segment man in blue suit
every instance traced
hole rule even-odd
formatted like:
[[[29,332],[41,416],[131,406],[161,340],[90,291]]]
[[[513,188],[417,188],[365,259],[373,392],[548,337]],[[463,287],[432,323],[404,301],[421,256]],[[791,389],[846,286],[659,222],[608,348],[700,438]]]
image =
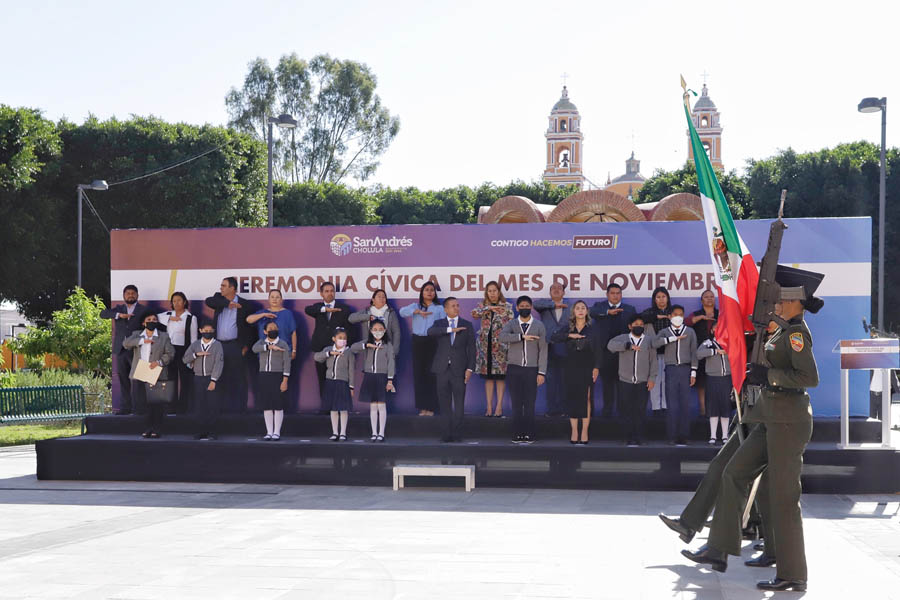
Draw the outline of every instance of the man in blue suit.
[[[622,288],[618,284],[610,283],[607,287],[606,294],[607,300],[594,303],[590,310],[590,315],[595,319],[595,349],[599,349],[600,355],[600,375],[602,387],[603,400],[602,417],[611,418],[616,414],[618,401],[618,354],[608,351],[607,346],[609,340],[628,331],[628,323],[632,315],[636,314],[635,307],[622,302]]]
[[[438,400],[444,427],[442,442],[461,441],[462,424],[464,411],[465,388],[475,368],[476,342],[475,332],[472,323],[460,317],[458,299],[449,296],[442,305],[447,318],[437,319],[426,333],[438,340],[432,370],[436,377]]]
[[[549,346],[548,361],[548,370],[546,384],[547,416],[563,416],[565,412],[563,373],[563,365],[566,354],[566,342],[549,344],[550,337],[557,328],[563,325],[567,325],[570,317],[570,309],[564,298],[565,288],[563,284],[557,282],[552,284],[550,288],[550,299],[535,300],[533,308],[539,312],[541,320],[544,325]]]

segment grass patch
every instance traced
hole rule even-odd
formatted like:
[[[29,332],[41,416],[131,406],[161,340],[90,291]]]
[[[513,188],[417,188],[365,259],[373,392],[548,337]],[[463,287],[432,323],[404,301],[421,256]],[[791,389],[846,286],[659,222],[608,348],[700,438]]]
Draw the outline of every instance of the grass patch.
[[[48,424],[20,424],[0,426],[0,446],[7,446],[31,444],[39,440],[81,435],[81,424],[79,420]]]

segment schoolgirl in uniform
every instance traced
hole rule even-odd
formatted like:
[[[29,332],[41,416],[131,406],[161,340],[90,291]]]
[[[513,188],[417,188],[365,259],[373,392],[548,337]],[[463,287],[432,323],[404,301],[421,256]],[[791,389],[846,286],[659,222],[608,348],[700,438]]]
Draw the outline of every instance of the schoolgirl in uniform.
[[[291,366],[291,347],[288,342],[279,337],[278,323],[270,320],[264,328],[266,337],[257,341],[252,347],[252,351],[259,356],[259,369],[257,407],[262,409],[267,432],[263,439],[265,441],[279,441],[283,418]]]
[[[710,433],[709,444],[715,444],[717,439],[717,428],[721,423],[721,439],[722,443],[727,438],[728,424],[731,415],[732,397],[732,382],[730,365],[728,356],[715,339],[715,326],[711,330],[712,336],[706,340],[698,347],[697,354],[698,359],[706,358],[704,366],[707,378],[706,389],[706,412],[709,417]]]
[[[376,319],[370,324],[368,340],[358,342],[351,347],[351,351],[354,355],[359,354],[364,354],[363,369],[364,373],[359,400],[370,404],[370,416],[372,431],[371,442],[384,442],[387,411],[386,402],[386,392],[395,391],[393,383],[395,366],[393,346],[383,321]]]
[[[352,391],[354,387],[354,381],[355,363],[354,356],[347,344],[347,331],[342,328],[335,328],[332,339],[333,343],[314,355],[315,361],[326,365],[326,371],[322,397],[323,406],[329,407],[332,427],[332,434],[329,439],[333,441],[347,441],[346,433],[349,411],[352,406]]]

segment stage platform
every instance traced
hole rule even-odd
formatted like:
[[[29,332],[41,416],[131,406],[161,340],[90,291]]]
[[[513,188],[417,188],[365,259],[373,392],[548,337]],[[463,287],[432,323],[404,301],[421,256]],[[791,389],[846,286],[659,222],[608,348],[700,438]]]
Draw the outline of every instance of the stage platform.
[[[513,445],[509,440],[510,420],[467,415],[465,440],[458,443],[439,442],[440,417],[388,416],[386,442],[371,443],[368,415],[351,415],[347,442],[329,442],[330,422],[328,415],[287,415],[279,442],[263,442],[258,437],[264,430],[261,415],[224,415],[218,441],[192,440],[193,422],[189,417],[167,417],[160,440],[141,439],[144,418],[132,416],[106,416],[87,419],[87,435],[37,442],[37,477],[50,480],[182,481],[236,483],[391,485],[391,468],[396,464],[475,464],[477,486],[641,490],[694,490],[718,448],[706,444],[707,423],[695,422],[689,447],[673,447],[662,441],[665,423],[655,420],[648,421],[648,441],[639,448],[626,448],[621,439],[621,424],[606,420],[592,420],[590,445],[577,447],[568,443],[569,427],[567,418],[538,418],[537,423],[538,441],[531,445]],[[816,493],[891,493],[900,491],[900,453],[887,448],[838,450],[839,420],[818,419],[815,424],[813,438],[806,452],[803,479],[804,491]],[[878,442],[879,422],[853,419],[850,438],[857,442]],[[457,479],[449,479],[446,485],[459,486]],[[412,477],[407,485],[418,484]]]

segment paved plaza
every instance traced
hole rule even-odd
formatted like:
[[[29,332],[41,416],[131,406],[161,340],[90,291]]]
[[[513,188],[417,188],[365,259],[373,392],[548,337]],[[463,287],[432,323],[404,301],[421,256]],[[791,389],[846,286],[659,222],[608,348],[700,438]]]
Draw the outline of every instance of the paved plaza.
[[[685,546],[655,518],[658,511],[677,513],[690,496],[686,493],[505,489],[408,488],[397,493],[385,487],[294,486],[36,481],[34,447],[0,448],[0,598],[159,599],[190,598],[424,600],[629,599],[757,599],[769,596],[755,589],[755,580],[774,576],[774,569],[749,569],[733,558],[727,573],[719,574],[693,565],[678,553]],[[803,499],[811,586],[807,594],[783,593],[784,598],[900,599],[900,496],[805,495]]]

